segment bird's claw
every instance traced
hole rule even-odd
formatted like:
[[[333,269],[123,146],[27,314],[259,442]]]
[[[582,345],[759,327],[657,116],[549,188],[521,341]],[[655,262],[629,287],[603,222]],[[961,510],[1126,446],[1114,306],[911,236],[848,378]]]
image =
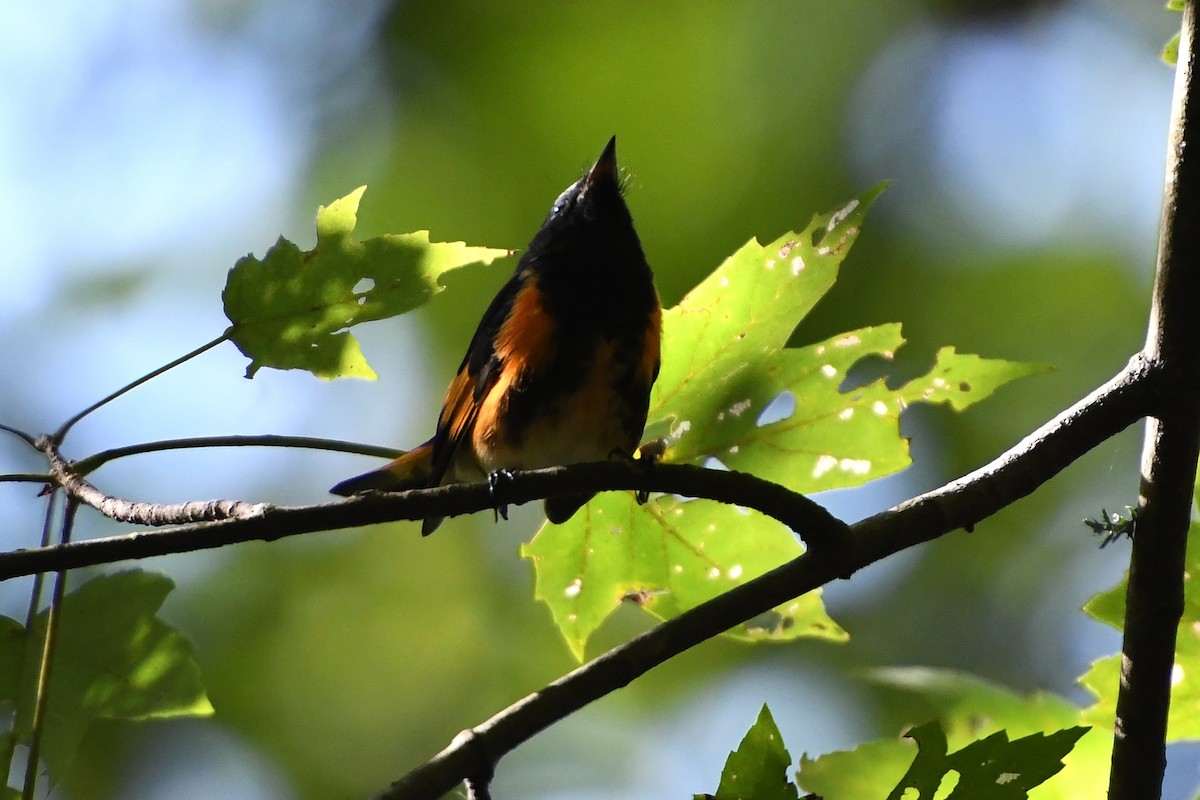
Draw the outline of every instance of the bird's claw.
[[[648,441],[640,446],[636,454],[636,461],[642,465],[644,470],[648,473],[663,457],[667,448],[667,440],[661,437]],[[650,490],[640,489],[635,492],[635,498],[638,504],[642,505],[649,501]]]
[[[493,502],[495,522],[501,518],[508,521],[508,503],[499,497],[513,480],[513,473],[505,468],[488,473],[487,480],[490,496]]]

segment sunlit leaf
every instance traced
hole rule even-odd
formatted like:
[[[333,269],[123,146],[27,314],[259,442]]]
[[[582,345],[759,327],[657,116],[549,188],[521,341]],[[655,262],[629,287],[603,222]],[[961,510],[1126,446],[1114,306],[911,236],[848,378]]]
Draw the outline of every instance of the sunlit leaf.
[[[568,524],[546,527],[522,552],[536,567],[536,596],[548,604],[573,653],[581,659],[588,638],[621,601],[635,603],[657,616],[668,618],[753,578],[803,552],[796,538],[772,519],[725,505],[701,500],[686,502],[665,495],[639,507],[627,493],[605,493],[586,506]],[[847,635],[825,612],[818,592],[811,592],[730,632],[744,639],[792,639],[805,636],[844,640]]]
[[[892,389],[882,379],[842,392],[850,367],[868,356],[891,357],[904,341],[896,323],[855,330],[806,347],[785,348],[795,326],[832,285],[869,207],[883,187],[877,187],[838,211],[815,217],[803,232],[791,232],[764,246],[752,239],[664,316],[663,366],[651,398],[649,435],[666,435],[666,461],[727,465],[805,493],[852,486],[901,470],[910,463],[908,444],[898,429],[901,412],[914,402],[944,403],[960,410],[986,397],[1005,382],[1045,368],[1035,365],[988,360],[943,348],[930,372]],[[523,552],[536,563],[538,597],[546,602],[575,655],[581,658],[586,640],[623,599],[634,597],[646,610],[662,617],[674,616],[803,552],[794,534],[771,519],[699,501],[681,504],[671,499],[638,507],[629,500],[603,495],[565,524],[543,527]],[[808,635],[840,640],[846,635],[825,613],[816,593],[780,608],[740,634],[779,641]]]
[[[420,306],[441,290],[440,278],[446,272],[473,263],[487,264],[510,253],[506,250],[467,246],[460,242],[431,244],[427,230],[401,235],[386,235],[360,242],[353,239],[359,202],[366,187],[317,210],[317,247],[307,252],[282,237],[261,260],[251,255],[241,258],[230,272],[223,293],[225,312],[232,324],[226,333],[250,360],[247,378],[263,367],[307,370],[323,378],[352,377],[375,378],[354,337],[347,329],[359,323],[391,317]]]
[[[737,749],[731,752],[723,769],[718,790],[714,800],[798,800],[797,788],[790,778],[791,758],[768,708],[764,704],[756,721],[748,731]]]
[[[902,800],[908,788],[917,789],[920,797],[932,800],[937,792],[948,800],[1021,800],[1029,796],[1028,792],[1062,770],[1062,760],[1087,729],[1076,727],[1049,734],[1037,733],[1011,741],[1003,730],[971,743],[953,754],[948,754],[946,735],[935,721],[913,729],[908,735],[918,742],[919,751],[907,773],[888,796],[888,800]],[[953,787],[949,794],[944,793],[948,785]]]
[[[938,722],[929,722],[912,729],[905,737],[918,743],[915,755],[911,745],[897,740],[866,744],[848,752],[833,753],[816,759],[800,758],[799,785],[826,800],[857,800],[864,797],[885,797],[889,800],[935,800],[1021,800],[1028,797],[1044,797],[1035,790],[1063,770],[1063,760],[1088,729],[1078,726],[1047,734],[1039,732],[1011,740],[1003,729],[967,744],[952,754],[946,734]]]
[[[1044,692],[1024,695],[974,676],[948,670],[924,668],[891,668],[876,670],[870,674],[874,682],[918,695],[933,709],[951,748],[961,748],[1002,730],[1010,737],[1023,737],[1087,724],[1076,705],[1063,697]],[[1041,783],[1029,795],[1038,800],[1074,800],[1079,797],[1103,796],[1106,790],[1112,740],[1109,730],[1093,729],[1080,736],[1064,760],[1065,766],[1055,779]],[[884,751],[889,747],[896,751],[904,749],[899,741],[875,743]],[[805,773],[802,768],[801,785],[810,786],[802,779]],[[854,775],[853,780],[864,779]]]
[[[1166,42],[1163,48],[1161,55],[1161,59],[1167,64],[1173,67],[1177,65],[1181,40],[1181,34],[1177,33]]]
[[[68,769],[87,726],[95,719],[149,720],[212,715],[213,710],[205,693],[190,641],[155,615],[174,584],[164,576],[138,571],[127,571],[95,578],[64,596],[42,739],[42,756],[52,776],[62,776]],[[23,740],[30,734],[38,658],[26,660],[16,719],[17,732]],[[37,617],[31,638],[39,655],[45,635],[47,615],[45,611]]]

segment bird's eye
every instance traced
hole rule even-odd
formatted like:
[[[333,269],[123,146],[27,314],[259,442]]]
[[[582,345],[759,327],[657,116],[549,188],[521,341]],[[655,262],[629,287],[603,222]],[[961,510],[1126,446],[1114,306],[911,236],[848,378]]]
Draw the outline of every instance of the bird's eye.
[[[560,194],[552,206],[551,216],[556,216],[560,214],[568,208],[572,199],[572,190],[576,187],[570,186]]]

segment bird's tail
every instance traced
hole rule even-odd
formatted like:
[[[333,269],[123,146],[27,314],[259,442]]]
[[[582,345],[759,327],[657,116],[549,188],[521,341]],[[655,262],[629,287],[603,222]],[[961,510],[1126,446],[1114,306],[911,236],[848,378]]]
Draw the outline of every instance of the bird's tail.
[[[562,524],[572,517],[579,509],[594,497],[594,493],[564,496],[548,498],[544,501],[544,509],[549,522],[556,524]]]
[[[330,489],[331,493],[342,496],[349,496],[370,490],[381,491],[400,491],[431,486],[432,480],[432,459],[433,447],[431,441],[421,445],[382,467],[342,481]],[[434,517],[423,520],[422,535],[429,535],[440,525],[445,517]]]
[[[349,496],[369,490],[384,491],[400,491],[429,486],[432,472],[432,444],[428,442],[408,452],[382,467],[342,481],[330,489],[330,493],[342,496]]]

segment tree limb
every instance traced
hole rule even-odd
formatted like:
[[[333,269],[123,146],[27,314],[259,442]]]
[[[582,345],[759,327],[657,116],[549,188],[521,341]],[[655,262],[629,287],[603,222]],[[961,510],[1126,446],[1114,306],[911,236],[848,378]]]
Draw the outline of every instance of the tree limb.
[[[813,549],[840,539],[846,526],[816,503],[781,486],[748,474],[706,469],[697,466],[613,461],[514,473],[511,480],[503,482],[503,495],[494,495],[486,483],[459,484],[395,493],[371,493],[314,506],[290,507],[241,503],[245,515],[156,531],[146,531],[0,554],[0,580],[30,574],[211,548],[253,540],[271,541],[294,535],[403,520],[417,520],[432,516],[451,516],[492,509],[501,504],[519,504],[546,497],[600,490],[648,490],[716,500],[758,510],[798,532]],[[66,487],[73,496],[101,511],[118,512],[123,520],[141,524],[156,524],[165,514],[193,504],[174,506],[141,503],[111,498],[75,477]],[[230,504],[238,501],[209,501]]]
[[[1200,153],[1193,152],[1200,140],[1200,109],[1194,88],[1197,2],[1189,0],[1185,6],[1173,102],[1166,182],[1151,316],[1145,354],[1164,369],[1166,391],[1147,425],[1143,454],[1141,496],[1128,580],[1122,658],[1109,789],[1110,800],[1140,800],[1160,797],[1166,760],[1165,746],[1177,628],[1184,608],[1185,557],[1200,446],[1200,331],[1195,322],[1195,303],[1200,294],[1200,228]]]
[[[154,526],[237,518],[247,519],[259,516],[265,508],[265,504],[253,504],[232,500],[191,501],[178,504],[164,504],[127,500],[107,495],[79,476],[60,454],[55,443],[49,437],[38,440],[38,447],[49,460],[51,477],[67,494],[72,501],[84,504],[117,521]]]

